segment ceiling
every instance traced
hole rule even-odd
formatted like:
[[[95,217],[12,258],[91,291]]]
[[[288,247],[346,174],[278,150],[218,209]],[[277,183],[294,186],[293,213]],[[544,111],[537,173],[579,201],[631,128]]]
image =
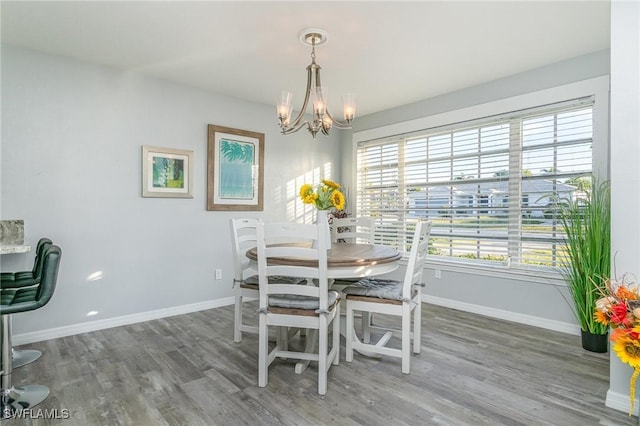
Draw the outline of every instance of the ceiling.
[[[453,91],[588,53],[609,48],[610,20],[610,1],[488,1],[338,2],[207,1],[15,2],[1,0],[2,43],[137,72],[254,102],[273,104],[278,93],[285,88],[294,93],[294,108],[301,106],[306,79],[306,67],[310,62],[310,49],[298,41],[298,33],[305,28],[316,27],[328,31],[328,43],[316,48],[317,63],[322,67],[323,86],[328,87],[330,110],[339,111],[341,93],[357,93],[359,115],[372,113]]]

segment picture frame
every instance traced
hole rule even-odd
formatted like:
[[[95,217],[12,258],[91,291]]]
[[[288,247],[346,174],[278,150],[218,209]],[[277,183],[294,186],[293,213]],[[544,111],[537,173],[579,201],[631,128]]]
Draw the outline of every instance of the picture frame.
[[[193,198],[193,151],[142,145],[142,197],[161,198]]]
[[[207,211],[263,211],[264,164],[264,133],[255,132],[209,124],[208,128],[207,187]]]

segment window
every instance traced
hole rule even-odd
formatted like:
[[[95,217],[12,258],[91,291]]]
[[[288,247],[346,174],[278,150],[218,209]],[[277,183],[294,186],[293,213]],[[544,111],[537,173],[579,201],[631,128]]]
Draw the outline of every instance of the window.
[[[376,237],[380,243],[392,245],[404,250],[408,249],[415,222],[420,218],[433,221],[430,253],[435,256],[521,268],[557,267],[564,253],[562,229],[555,200],[571,199],[579,196],[592,169],[593,97],[579,99],[451,125],[437,127],[391,138],[360,141],[357,145],[357,194],[356,199],[358,215],[367,215],[376,219]]]

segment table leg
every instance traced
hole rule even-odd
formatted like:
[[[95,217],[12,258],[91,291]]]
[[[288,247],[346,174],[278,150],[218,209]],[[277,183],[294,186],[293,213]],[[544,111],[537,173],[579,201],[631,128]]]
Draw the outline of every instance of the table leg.
[[[382,358],[382,355],[376,353],[372,353],[372,352],[355,349],[354,350],[362,355],[373,358]],[[346,321],[341,321],[340,324],[340,333],[343,337],[347,338]],[[350,331],[353,335],[353,339],[357,339],[357,335],[354,328]]]
[[[305,352],[310,353],[315,353],[317,346],[318,330],[314,329],[306,329],[306,337]],[[305,371],[308,366],[310,362],[309,360],[300,360],[295,366],[295,373],[300,374]]]

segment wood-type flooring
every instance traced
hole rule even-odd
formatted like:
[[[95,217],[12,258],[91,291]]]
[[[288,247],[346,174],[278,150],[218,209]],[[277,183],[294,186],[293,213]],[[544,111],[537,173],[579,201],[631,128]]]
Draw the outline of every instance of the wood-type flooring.
[[[402,375],[399,358],[369,358],[355,353],[353,363],[345,363],[343,338],[339,365],[330,368],[327,396],[317,395],[317,371],[314,363],[300,375],[294,373],[293,361],[276,360],[269,369],[269,385],[265,388],[257,388],[257,335],[246,334],[241,343],[234,343],[232,336],[233,310],[230,306],[50,340],[23,346],[41,350],[44,354],[39,361],[13,371],[14,384],[43,384],[51,389],[51,395],[31,412],[31,419],[2,420],[2,425],[90,425],[368,425],[562,425],[637,425],[637,417],[605,407],[605,399],[609,384],[609,354],[595,354],[581,349],[579,337],[423,303],[421,354],[411,356],[411,375]],[[247,318],[257,318],[252,301],[245,309]],[[397,346],[400,340],[394,336],[392,343]],[[48,419],[51,415],[68,418]],[[377,315],[376,321],[388,321]]]

